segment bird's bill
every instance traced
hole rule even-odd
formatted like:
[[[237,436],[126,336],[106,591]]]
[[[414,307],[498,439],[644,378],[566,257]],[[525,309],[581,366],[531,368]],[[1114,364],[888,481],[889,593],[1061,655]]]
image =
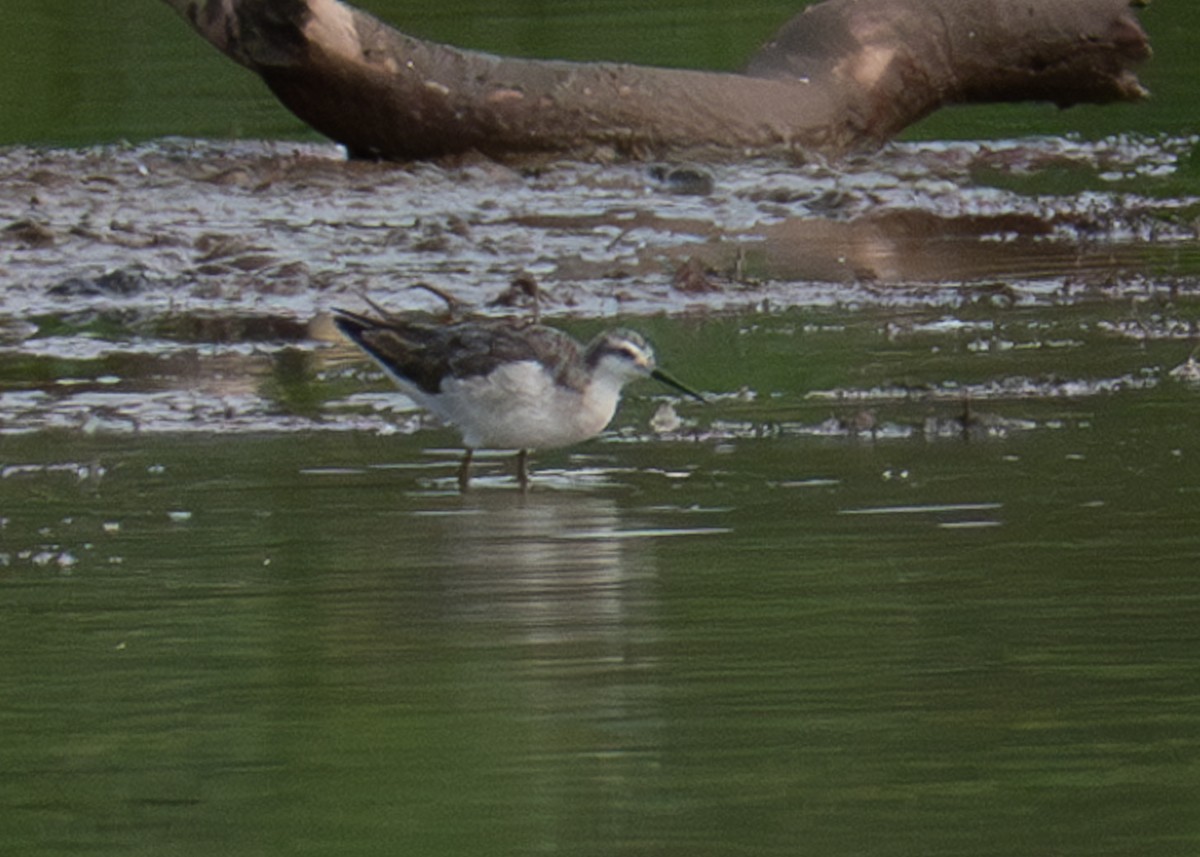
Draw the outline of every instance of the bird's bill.
[[[707,403],[707,400],[698,392],[686,386],[658,368],[650,372],[650,377],[691,397],[703,403]]]

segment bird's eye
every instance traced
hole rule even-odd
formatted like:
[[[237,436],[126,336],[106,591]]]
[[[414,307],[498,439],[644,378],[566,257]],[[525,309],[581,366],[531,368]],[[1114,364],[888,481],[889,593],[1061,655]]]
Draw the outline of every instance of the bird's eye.
[[[622,358],[627,360],[635,366],[641,367],[647,365],[651,359],[648,352],[632,344],[623,344],[617,348],[616,353]]]

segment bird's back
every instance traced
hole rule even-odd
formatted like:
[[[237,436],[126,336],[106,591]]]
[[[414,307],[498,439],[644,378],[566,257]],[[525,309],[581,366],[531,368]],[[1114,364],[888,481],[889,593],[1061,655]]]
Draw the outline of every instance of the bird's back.
[[[501,365],[531,361],[540,364],[556,382],[571,389],[582,390],[588,381],[578,345],[570,336],[553,328],[501,319],[473,320],[439,324],[402,317],[375,318],[336,309],[335,323],[341,331],[371,356],[400,383],[428,396],[435,396],[442,392],[443,382],[448,378],[463,379],[489,375]]]

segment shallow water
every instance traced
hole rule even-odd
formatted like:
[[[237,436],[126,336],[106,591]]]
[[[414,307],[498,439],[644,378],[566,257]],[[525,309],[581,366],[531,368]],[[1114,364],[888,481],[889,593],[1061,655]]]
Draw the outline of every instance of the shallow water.
[[[573,450],[536,455],[531,494],[514,489],[510,460],[484,458],[472,494],[454,492],[455,435],[415,424],[410,408],[355,363],[292,365],[277,352],[206,380],[157,357],[158,373],[99,385],[51,384],[28,420],[13,416],[0,461],[3,724],[0,838],[12,853],[431,853],[474,853],[855,854],[1193,854],[1198,844],[1200,705],[1194,679],[1200,632],[1196,388],[1171,373],[1190,344],[1123,335],[1106,307],[1069,310],[1048,329],[1045,312],[989,309],[970,323],[929,310],[907,314],[825,308],[694,320],[640,320],[676,373],[715,395],[712,405],[674,402],[681,427],[658,434],[648,424],[666,398],[654,386],[635,386],[610,434]],[[243,392],[205,393],[203,384],[235,381]],[[174,386],[174,402],[134,390]],[[65,376],[85,376],[93,363],[78,359]],[[123,364],[101,357],[104,373],[123,373]]]
[[[527,172],[485,165],[404,168],[342,163],[331,146],[162,142],[134,148],[3,152],[0,365],[0,728],[0,842],[13,854],[420,853],[938,854],[1191,855],[1198,845],[1197,605],[1196,282],[1186,140],[1125,138],[1095,144],[1050,140],[997,144],[913,144],[840,168],[763,163],[700,168],[712,186],[686,195],[647,167],[562,164]],[[420,279],[483,306],[523,269],[548,289],[543,312],[581,338],[618,321],[645,331],[668,369],[711,395],[709,406],[675,400],[650,384],[633,387],[610,433],[576,449],[535,455],[533,493],[515,491],[510,460],[485,458],[470,496],[455,493],[456,435],[431,426],[328,327],[329,306],[361,306],[360,289],[397,309],[439,307]],[[1035,192],[1021,185],[1067,164],[1085,185]]]
[[[983,142],[906,143],[849,163],[436,165],[350,165],[328,144],[168,140],[67,150],[0,149],[0,732],[0,852],[18,854],[499,854],[1194,855],[1200,845],[1200,662],[1197,235],[1196,141],[1172,90],[1173,44],[1191,45],[1186,28],[1157,25],[1154,105],[1051,120],[1115,116],[1123,135],[1029,138],[1029,109],[989,113]],[[647,383],[631,387],[612,428],[595,442],[533,456],[533,492],[516,491],[509,456],[480,456],[474,492],[455,492],[456,435],[428,423],[329,328],[331,306],[361,307],[363,292],[395,309],[440,309],[420,280],[484,307],[523,271],[547,289],[542,313],[581,338],[618,322],[646,332],[667,368],[712,399],[705,407]],[[96,38],[57,40],[45,91],[24,85],[14,141],[290,132],[249,80],[198,42],[158,3],[159,15],[38,5],[33,33],[74,33],[83,14]],[[748,3],[736,34],[722,13],[646,19],[623,4],[591,4],[589,15],[535,11],[483,20],[456,7],[426,13],[430,35],[492,50],[652,61],[667,29],[670,64],[727,65],[771,8]],[[646,41],[626,56],[589,37],[610,26]],[[694,64],[688,25],[700,22],[709,54]],[[1148,26],[1185,7],[1157,3],[1144,13]]]
[[[30,437],[6,440],[4,684],[5,843],[16,853],[193,853],[406,852],[782,853],[800,842],[817,854],[1191,853],[1195,848],[1197,595],[1194,527],[1198,478],[1187,393],[1174,389],[1134,397],[1157,418],[1131,427],[1117,397],[1061,407],[1065,426],[980,442],[782,437],[719,442],[609,443],[542,466],[530,497],[487,483],[465,500],[442,490],[451,467],[419,437],[179,439]]]

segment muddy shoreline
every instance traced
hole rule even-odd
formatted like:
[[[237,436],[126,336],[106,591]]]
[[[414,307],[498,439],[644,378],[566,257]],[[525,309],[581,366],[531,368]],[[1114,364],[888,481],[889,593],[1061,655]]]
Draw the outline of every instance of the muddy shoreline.
[[[940,337],[985,315],[999,329],[1015,311],[1039,338],[1068,340],[1095,329],[1128,340],[1180,343],[1154,377],[1166,377],[1197,340],[1200,285],[1199,199],[1162,192],[1194,145],[1192,140],[1122,138],[1096,143],[1062,140],[894,145],[869,159],[802,166],[767,160],[735,165],[551,163],[518,170],[484,160],[403,166],[348,161],[335,145],[164,140],[142,145],[69,150],[17,148],[0,151],[0,414],[6,429],[291,431],[314,427],[384,431],[417,426],[408,412],[369,398],[338,406],[338,395],[360,396],[364,368],[327,323],[330,306],[362,307],[365,296],[396,310],[441,308],[437,298],[412,284],[429,283],[488,313],[527,313],[500,300],[516,277],[534,278],[543,288],[542,315],[579,325],[614,317],[737,318],[792,311],[866,318],[885,338],[950,318]],[[1057,397],[1063,388],[1053,377],[1021,388],[1023,398]],[[1130,385],[1118,372],[1094,379],[1095,391]],[[1077,330],[1055,331],[1082,312]]]
[[[776,306],[923,299],[934,293],[1000,283],[1018,300],[1032,299],[1049,286],[1089,293],[1148,289],[1147,276],[1186,291],[1197,267],[1195,199],[1144,196],[1126,191],[1132,182],[1173,170],[1188,141],[1113,141],[1094,145],[1047,139],[1013,143],[896,146],[872,158],[842,164],[799,167],[771,160],[724,166],[552,164],[522,172],[484,160],[452,166],[349,163],[333,145],[169,140],[140,146],[66,150],[11,149],[0,151],[0,310],[12,317],[71,311],[103,302],[302,318],[362,291],[401,309],[429,299],[406,290],[413,282],[429,281],[476,305],[488,302],[522,271],[538,278],[550,295],[548,311],[590,316],[747,307],[766,301]],[[1069,170],[1089,173],[1115,190],[1039,195],[1001,190],[986,180]]]

